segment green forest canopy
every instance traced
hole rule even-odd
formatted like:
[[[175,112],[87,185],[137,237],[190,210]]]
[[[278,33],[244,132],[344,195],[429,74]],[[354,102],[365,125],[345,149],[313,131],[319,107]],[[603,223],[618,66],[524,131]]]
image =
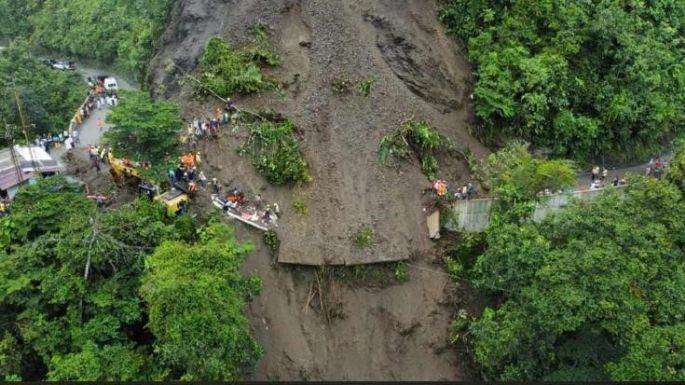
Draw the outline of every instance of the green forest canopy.
[[[178,109],[175,103],[163,100],[155,101],[144,91],[121,91],[118,105],[112,109],[111,113],[107,117],[107,122],[113,125],[104,135],[106,142],[112,146],[116,156],[127,157],[131,159],[149,161],[156,166],[167,162],[174,158],[178,155],[179,135],[182,125]]]
[[[12,214],[0,219],[0,380],[169,380],[180,379],[213,380],[234,380],[254,365],[261,354],[261,349],[251,337],[244,313],[247,302],[260,290],[259,278],[243,278],[238,271],[252,246],[236,242],[231,227],[218,223],[211,223],[197,231],[189,217],[167,218],[162,207],[144,200],[116,209],[100,210],[79,191],[78,187],[58,176],[40,180],[37,184],[21,189],[14,201]]]
[[[482,237],[482,245],[463,250],[476,253],[475,262],[467,274],[476,287],[487,291],[497,298],[499,305],[488,308],[469,325],[467,338],[473,357],[489,380],[538,380],[561,381],[616,380],[660,380],[685,381],[685,318],[685,201],[682,188],[685,148],[681,148],[673,162],[673,172],[664,180],[636,177],[622,191],[608,188],[595,200],[574,203],[562,212],[539,223],[509,219],[496,211],[492,215],[499,216]],[[520,201],[510,202],[515,211]],[[458,255],[464,262],[469,256]]]
[[[116,65],[140,80],[143,76],[154,49],[156,40],[160,36],[174,0],[0,0],[0,39],[12,39],[18,37],[29,38],[32,44],[46,49],[80,57],[90,58]]]
[[[10,47],[0,51],[0,125],[6,123],[21,126],[21,122],[15,100],[15,91],[20,97],[21,103],[27,118],[28,124],[35,124],[35,128],[31,128],[28,138],[32,140],[35,135],[46,133],[62,133],[68,126],[70,120],[87,95],[87,86],[78,74],[70,72],[56,71],[51,69],[30,54],[25,43],[18,41]]]
[[[439,16],[454,34],[462,39],[475,66],[475,103],[476,113],[483,125],[486,139],[497,142],[503,138],[519,138],[527,140],[535,146],[549,149],[554,155],[585,159],[605,155],[617,158],[629,158],[659,152],[658,145],[670,138],[684,133],[685,123],[685,2],[678,0],[630,1],[595,0],[587,1],[564,0],[516,1],[490,0],[445,0]]]

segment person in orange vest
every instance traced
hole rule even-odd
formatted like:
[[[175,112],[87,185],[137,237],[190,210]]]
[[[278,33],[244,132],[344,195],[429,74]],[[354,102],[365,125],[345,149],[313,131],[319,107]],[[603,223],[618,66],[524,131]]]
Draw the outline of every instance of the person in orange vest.
[[[104,127],[104,122],[102,118],[101,117],[98,117],[97,121],[96,119],[96,125],[98,128],[100,132],[102,132]]]

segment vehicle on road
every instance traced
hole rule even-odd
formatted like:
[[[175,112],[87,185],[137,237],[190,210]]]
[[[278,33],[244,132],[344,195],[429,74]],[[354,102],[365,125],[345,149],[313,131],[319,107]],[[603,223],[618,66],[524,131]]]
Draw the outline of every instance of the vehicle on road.
[[[118,90],[118,84],[115,78],[113,77],[106,77],[103,82],[106,93],[110,95],[115,94]]]
[[[53,59],[49,59],[44,62],[53,69],[62,70],[75,70],[75,65],[73,61],[58,61]]]

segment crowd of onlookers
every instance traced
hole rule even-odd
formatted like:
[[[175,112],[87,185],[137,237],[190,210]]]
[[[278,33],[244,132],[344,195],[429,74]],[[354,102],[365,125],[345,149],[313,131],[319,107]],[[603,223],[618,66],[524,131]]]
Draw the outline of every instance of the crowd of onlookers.
[[[590,190],[596,190],[604,187],[609,180],[609,170],[606,168],[602,168],[601,171],[599,166],[594,166],[591,170],[591,175]],[[666,163],[658,156],[655,161],[653,157],[649,162],[644,171],[644,176],[653,177],[659,179],[666,173]],[[611,182],[614,187],[625,185],[626,181],[624,177],[615,176]]]

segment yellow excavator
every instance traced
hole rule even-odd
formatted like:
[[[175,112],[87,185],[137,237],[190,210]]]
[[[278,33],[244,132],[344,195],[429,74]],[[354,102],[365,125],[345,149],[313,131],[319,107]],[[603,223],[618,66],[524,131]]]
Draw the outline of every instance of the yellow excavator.
[[[117,158],[109,151],[107,155],[110,166],[110,171],[114,177],[123,178],[135,178],[138,182],[138,188],[140,193],[145,195],[154,200],[163,203],[170,215],[176,215],[186,211],[190,200],[190,195],[188,191],[181,186],[175,185],[172,190],[160,193],[158,188],[152,184],[142,180],[139,170],[144,166],[138,162],[134,162],[127,159]]]

